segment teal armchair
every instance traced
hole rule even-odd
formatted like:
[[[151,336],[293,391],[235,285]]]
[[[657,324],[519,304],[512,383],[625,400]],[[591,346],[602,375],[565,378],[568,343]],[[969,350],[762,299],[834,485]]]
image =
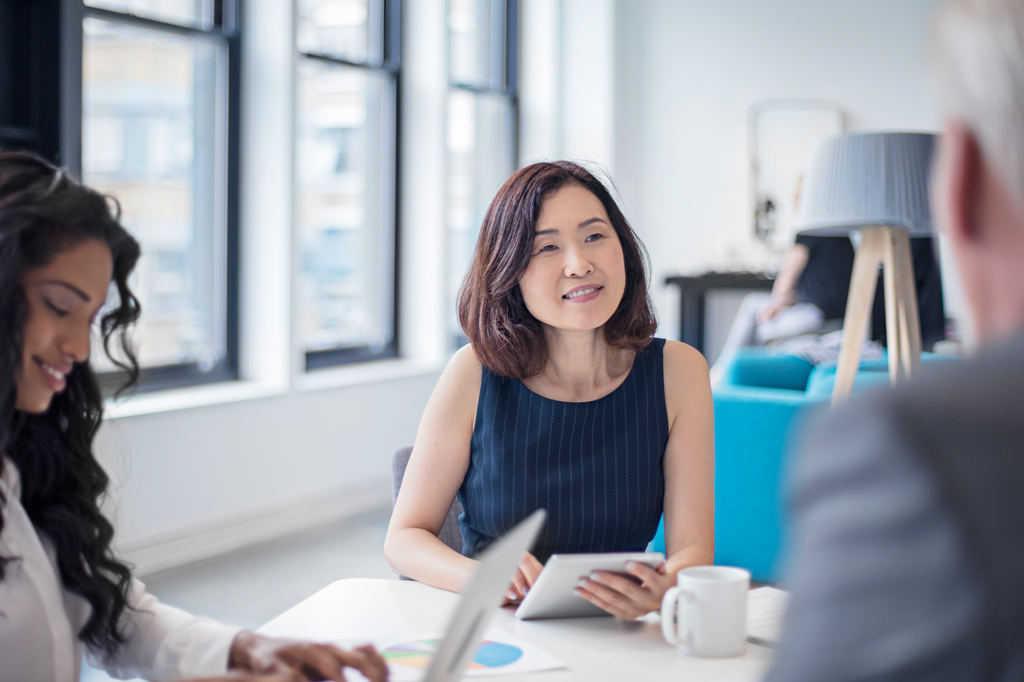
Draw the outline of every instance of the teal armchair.
[[[747,568],[755,581],[778,582],[781,576],[780,558],[788,535],[783,508],[784,486],[790,444],[808,415],[828,405],[835,377],[835,365],[814,365],[794,356],[768,356],[763,351],[749,350],[739,355],[727,369],[723,381],[713,392],[715,416],[715,563]],[[854,386],[854,392],[858,393],[889,384],[887,357],[862,361]],[[653,551],[665,551],[663,520],[652,546]],[[927,364],[944,358],[925,353],[922,358]]]

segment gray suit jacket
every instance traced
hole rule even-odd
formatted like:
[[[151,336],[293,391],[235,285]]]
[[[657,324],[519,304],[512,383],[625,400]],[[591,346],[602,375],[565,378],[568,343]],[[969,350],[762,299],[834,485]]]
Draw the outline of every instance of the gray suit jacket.
[[[790,504],[794,522],[787,581],[794,594],[769,681],[776,682],[878,680],[1024,680],[1024,335],[1019,335],[968,362],[933,369],[901,389],[865,395],[817,421],[799,450],[791,479]]]

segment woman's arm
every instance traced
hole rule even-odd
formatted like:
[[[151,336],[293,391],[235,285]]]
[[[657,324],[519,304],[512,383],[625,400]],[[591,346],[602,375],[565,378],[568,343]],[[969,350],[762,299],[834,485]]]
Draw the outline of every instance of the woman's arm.
[[[673,584],[678,571],[686,566],[712,564],[714,559],[714,413],[707,364],[703,356],[689,345],[667,340],[664,351],[665,367],[666,403],[669,415],[669,438],[664,458],[665,490],[664,506],[666,547],[668,556],[666,568]]]
[[[782,264],[773,284],[771,296],[781,298],[787,296],[796,289],[797,284],[806,267],[809,257],[809,250],[806,245],[798,243],[792,246],[785,255]]]
[[[85,652],[90,664],[123,679],[142,677],[149,679],[198,679],[214,681],[296,679],[301,675],[312,676],[313,669],[321,674],[315,678],[344,682],[343,668],[350,667],[358,670],[367,678],[376,682],[384,682],[387,678],[386,662],[373,647],[367,646],[346,650],[328,643],[275,639],[219,623],[208,618],[195,616],[160,602],[137,580],[133,580],[128,598],[129,608],[123,613],[120,623],[127,640],[114,654],[88,647]]]
[[[797,243],[788,250],[778,273],[775,278],[770,299],[761,309],[758,314],[758,320],[762,322],[773,318],[779,311],[796,303],[796,287],[808,263],[810,251],[806,245]]]
[[[437,536],[467,471],[470,459],[470,446],[482,374],[481,364],[470,346],[465,346],[454,355],[439,380],[423,413],[412,454],[392,516],[384,546],[385,557],[394,571],[427,584],[452,591],[460,591],[478,563],[459,554],[439,540]]]
[[[669,437],[664,457],[665,492],[664,505],[667,563],[655,570],[639,563],[627,565],[627,569],[641,584],[612,573],[598,572],[582,582],[576,593],[616,616],[630,620],[660,608],[661,599],[668,588],[675,584],[678,571],[688,566],[712,564],[714,559],[714,442],[713,409],[707,364],[702,355],[690,346],[674,341],[667,341],[664,350],[666,405],[669,421]]]

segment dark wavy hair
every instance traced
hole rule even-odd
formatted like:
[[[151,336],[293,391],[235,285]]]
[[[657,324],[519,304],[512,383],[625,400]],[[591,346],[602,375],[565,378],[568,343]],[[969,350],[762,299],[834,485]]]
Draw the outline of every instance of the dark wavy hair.
[[[129,376],[123,390],[134,384],[140,371],[127,333],[140,314],[140,306],[127,283],[140,255],[139,243],[120,225],[117,203],[71,179],[64,172],[35,155],[22,152],[0,153],[0,449],[19,469],[22,489],[21,502],[35,527],[54,542],[61,580],[66,588],[87,600],[93,611],[78,636],[89,645],[113,653],[125,640],[118,621],[126,608],[131,572],[110,550],[114,529],[99,509],[110,480],[93,455],[93,442],[102,420],[103,397],[89,362],[77,363],[67,377],[66,390],[55,395],[47,411],[37,415],[16,410],[16,376],[22,365],[23,330],[28,317],[28,302],[21,283],[26,272],[50,264],[58,254],[88,239],[99,239],[108,246],[113,257],[113,280],[118,296],[117,305],[104,312],[99,323],[105,353]],[[0,557],[0,581],[8,565],[19,557]],[[3,508],[7,502],[0,494],[0,533],[3,529]]]
[[[649,259],[645,250],[606,187],[590,172],[578,164],[567,161],[534,163],[515,172],[497,192],[484,217],[472,261],[458,297],[458,314],[460,323],[482,364],[499,375],[523,379],[540,373],[548,360],[547,343],[540,323],[527,309],[518,283],[527,269],[532,252],[536,225],[544,199],[557,190],[570,185],[578,185],[589,191],[603,204],[623,250],[626,280],[624,293],[616,310],[603,327],[604,339],[613,347],[640,351],[649,344],[657,324],[648,290]]]

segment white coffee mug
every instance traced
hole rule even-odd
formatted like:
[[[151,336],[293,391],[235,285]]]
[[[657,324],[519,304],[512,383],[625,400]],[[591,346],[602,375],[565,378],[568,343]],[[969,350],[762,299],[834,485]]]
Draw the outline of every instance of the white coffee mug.
[[[679,647],[682,652],[691,656],[712,658],[738,656],[744,653],[746,648],[747,603],[750,575],[745,569],[719,566],[697,566],[680,570],[677,579],[678,586],[670,588],[664,595],[661,611],[662,630],[668,642]]]

